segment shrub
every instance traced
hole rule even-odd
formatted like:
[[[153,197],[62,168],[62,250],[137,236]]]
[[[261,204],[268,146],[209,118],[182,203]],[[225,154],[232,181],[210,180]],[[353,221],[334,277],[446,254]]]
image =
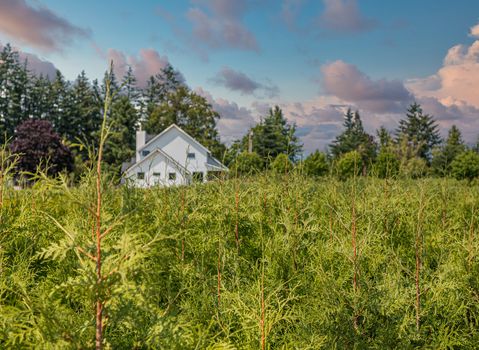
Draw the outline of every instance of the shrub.
[[[285,174],[291,171],[293,167],[293,165],[286,154],[280,153],[274,160],[271,164],[270,166],[273,171],[274,172],[280,174]]]
[[[388,178],[396,176],[399,172],[399,161],[396,155],[389,151],[385,150],[381,150],[377,157],[376,162],[374,165],[374,172],[377,177],[382,178]]]
[[[416,179],[422,177],[426,175],[428,170],[426,161],[423,159],[418,157],[414,157],[406,160],[400,164],[400,168],[399,171],[402,177]]]
[[[323,176],[327,174],[329,170],[329,166],[326,155],[324,153],[316,151],[307,157],[303,163],[303,168],[306,175],[313,176]]]
[[[232,175],[236,174],[243,175],[249,175],[254,174],[260,172],[263,168],[263,161],[259,155],[255,152],[250,153],[245,151],[239,154],[234,161],[231,167]]]
[[[457,179],[467,179],[470,181],[475,178],[479,176],[479,156],[476,152],[472,151],[467,151],[459,155],[452,161],[451,165],[452,175]]]
[[[361,156],[359,152],[355,151],[351,151],[341,156],[337,162],[335,167],[337,175],[341,179],[345,179],[351,177],[360,175],[362,170],[363,164]]]

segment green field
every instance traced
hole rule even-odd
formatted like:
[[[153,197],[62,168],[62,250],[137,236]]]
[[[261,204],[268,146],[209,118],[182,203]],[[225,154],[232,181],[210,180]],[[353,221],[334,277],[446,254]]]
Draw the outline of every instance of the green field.
[[[275,176],[267,174],[245,179],[212,182],[205,185],[164,189],[136,190],[104,182],[102,225],[107,231],[102,242],[103,280],[99,288],[96,282],[93,242],[95,197],[94,179],[87,178],[76,188],[64,187],[60,181],[43,180],[27,190],[4,189],[0,225],[0,348],[92,348],[95,344],[95,299],[104,300],[104,345],[113,349],[222,349],[475,348],[479,342],[479,242],[478,235],[479,187],[468,183],[442,179],[406,180],[383,180],[364,178],[342,182],[328,178],[311,179],[295,175]]]

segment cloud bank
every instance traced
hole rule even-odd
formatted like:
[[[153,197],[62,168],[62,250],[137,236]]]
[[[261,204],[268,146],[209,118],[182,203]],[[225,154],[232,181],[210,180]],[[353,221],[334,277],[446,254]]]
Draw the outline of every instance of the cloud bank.
[[[413,101],[413,97],[401,81],[381,79],[382,80],[373,80],[366,75],[353,65],[351,65],[339,60],[332,63],[321,66],[322,78],[322,86],[325,93],[333,95],[346,102],[361,106],[362,108],[374,113],[395,113],[404,111],[408,104]]]
[[[32,6],[28,4],[25,0],[0,0],[0,30],[10,38],[20,43],[30,45],[46,52],[57,51],[62,51],[66,45],[70,44],[72,40],[79,38],[85,38],[90,36],[90,32],[86,29],[74,25],[65,19],[57,15],[46,7],[42,5]]]

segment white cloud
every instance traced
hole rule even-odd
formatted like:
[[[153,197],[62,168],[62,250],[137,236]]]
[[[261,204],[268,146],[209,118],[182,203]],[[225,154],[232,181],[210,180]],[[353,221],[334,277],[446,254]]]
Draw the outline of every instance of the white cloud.
[[[479,24],[474,25],[476,26],[471,27],[470,32],[470,36],[472,37],[479,38]]]
[[[428,77],[411,79],[406,82],[406,86],[416,95],[422,97],[434,97],[440,100],[448,99],[456,104],[466,103],[472,106],[479,108],[479,40],[475,40],[470,46],[462,45],[455,45],[449,49],[444,59],[442,67],[434,74]],[[479,24],[470,29],[475,36],[479,30]]]

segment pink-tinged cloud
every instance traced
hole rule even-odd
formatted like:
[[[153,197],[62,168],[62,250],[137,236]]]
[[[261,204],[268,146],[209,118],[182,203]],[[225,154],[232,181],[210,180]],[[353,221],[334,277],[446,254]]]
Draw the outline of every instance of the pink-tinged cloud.
[[[470,46],[460,45],[456,45],[449,49],[444,59],[443,65],[434,75],[424,78],[409,79],[406,86],[418,96],[429,97],[434,97],[440,100],[453,100],[457,103],[464,102],[475,107],[479,108],[479,40],[475,40]],[[476,35],[479,30],[479,24],[471,28],[471,35]]]
[[[60,17],[43,5],[32,6],[24,0],[0,0],[0,31],[16,42],[36,47],[44,51],[62,51],[66,45],[69,45],[73,39],[80,38],[85,38],[90,36],[89,31],[72,24],[65,19]]]
[[[476,26],[471,27],[470,32],[470,34],[468,34],[472,37],[479,38],[479,24],[474,25]]]
[[[324,6],[324,11],[319,18],[319,26],[324,29],[335,32],[344,33],[353,33],[371,30],[377,26],[377,21],[365,17],[360,11],[358,5],[357,0],[323,0]]]
[[[405,110],[408,104],[414,99],[401,81],[381,79],[379,80],[373,80],[363,73],[355,66],[340,60],[321,66],[322,77],[321,81],[324,92],[337,97],[342,100],[354,104],[360,108],[376,113],[396,113]]]
[[[195,6],[188,9],[186,16],[192,25],[192,43],[198,50],[207,48],[211,49],[234,48],[244,50],[258,51],[259,47],[255,37],[246,27],[241,21],[250,4],[246,1],[226,0],[213,0],[209,1],[203,0],[194,0],[192,2]]]
[[[204,97],[212,106],[214,110],[220,114],[220,118],[217,124],[221,140],[225,143],[230,144],[234,141],[240,139],[244,136],[251,126],[255,125],[256,121],[250,109],[238,106],[235,102],[231,102],[222,98],[215,99],[209,92],[200,87],[195,89],[196,93]]]
[[[41,75],[50,79],[51,80],[55,78],[57,70],[53,63],[43,59],[36,55],[22,51],[17,48],[13,48],[18,54],[20,62],[27,62],[27,68],[30,73],[38,76]],[[3,45],[0,42],[0,51],[4,49]]]
[[[212,80],[214,82],[225,87],[230,90],[239,92],[243,95],[253,95],[258,98],[262,98],[266,97],[271,98],[278,96],[279,92],[279,87],[269,84],[264,84],[256,81],[244,74],[229,67],[223,67]]]
[[[150,77],[160,73],[162,69],[169,65],[169,59],[165,56],[161,56],[156,50],[148,48],[144,48],[139,51],[138,55],[127,55],[120,51],[113,49],[109,49],[107,53],[108,62],[109,61],[113,60],[115,74],[122,78],[130,66],[137,80],[137,86],[141,88],[146,87],[147,82]],[[180,74],[180,80],[185,80]]]

